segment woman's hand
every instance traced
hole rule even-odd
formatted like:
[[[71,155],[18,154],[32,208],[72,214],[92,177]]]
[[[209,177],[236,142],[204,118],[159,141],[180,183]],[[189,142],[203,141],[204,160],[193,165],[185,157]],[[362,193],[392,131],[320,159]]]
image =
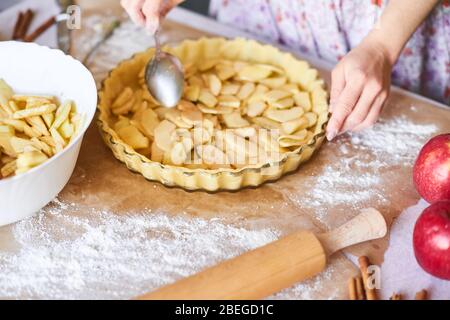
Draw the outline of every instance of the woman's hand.
[[[415,31],[437,4],[441,0],[414,1],[406,0],[389,1],[376,28],[372,30],[359,46],[352,50],[337,66],[332,74],[331,105],[332,116],[327,131],[327,137],[330,141],[335,138],[337,134],[347,131],[358,131],[373,125],[378,118],[390,89],[392,67],[397,60],[403,48]]]
[[[359,46],[355,48],[341,60],[332,72],[331,107],[332,116],[329,123],[327,131],[327,138],[331,141],[339,134],[348,131],[359,131],[370,127],[375,124],[378,118],[389,93],[391,82],[392,63],[387,52],[381,43],[371,38],[366,38]]]
[[[154,34],[158,28],[160,23],[160,18],[165,16],[171,9],[183,1],[184,0],[121,0],[121,4],[130,16],[133,21],[137,24],[141,26],[146,28],[149,33]]]

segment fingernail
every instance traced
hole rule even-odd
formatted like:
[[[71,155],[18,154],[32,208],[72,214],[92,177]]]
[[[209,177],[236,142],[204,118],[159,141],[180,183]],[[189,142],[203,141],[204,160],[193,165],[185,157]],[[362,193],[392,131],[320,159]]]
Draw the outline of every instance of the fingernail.
[[[158,29],[159,25],[159,20],[157,19],[153,19],[151,20],[147,20],[146,27],[147,31],[152,35],[154,35]]]
[[[337,133],[337,130],[331,130],[327,133],[327,137],[328,141],[332,141],[337,135],[338,131]]]

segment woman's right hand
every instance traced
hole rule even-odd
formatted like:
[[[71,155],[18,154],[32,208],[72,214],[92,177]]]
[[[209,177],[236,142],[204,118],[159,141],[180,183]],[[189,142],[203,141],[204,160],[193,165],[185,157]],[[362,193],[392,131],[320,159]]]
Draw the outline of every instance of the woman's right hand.
[[[145,28],[149,33],[154,34],[158,28],[160,24],[160,18],[164,17],[170,10],[183,1],[184,0],[121,0],[121,4],[135,23]]]

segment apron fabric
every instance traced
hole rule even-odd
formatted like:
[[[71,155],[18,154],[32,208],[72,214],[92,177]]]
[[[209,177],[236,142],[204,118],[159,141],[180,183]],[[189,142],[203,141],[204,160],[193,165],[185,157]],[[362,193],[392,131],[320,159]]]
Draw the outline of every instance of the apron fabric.
[[[383,11],[389,0],[254,0],[211,0],[210,12],[218,21],[264,37],[268,40],[281,43],[303,52],[334,63],[338,62],[343,56],[360,43],[363,38],[375,27]],[[410,91],[416,92],[446,104],[450,106],[450,0],[442,0],[408,42],[393,70],[393,83]]]

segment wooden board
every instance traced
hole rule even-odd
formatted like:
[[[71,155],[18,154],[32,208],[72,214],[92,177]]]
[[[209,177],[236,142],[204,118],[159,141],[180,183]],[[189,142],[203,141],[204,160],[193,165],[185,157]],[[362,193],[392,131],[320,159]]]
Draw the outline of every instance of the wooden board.
[[[198,217],[208,220],[219,219],[224,223],[234,224],[238,222],[248,229],[273,228],[285,235],[301,228],[318,232],[333,228],[347,221],[358,213],[361,208],[374,207],[381,211],[390,222],[402,212],[400,211],[420,200],[411,183],[411,148],[417,145],[406,141],[397,141],[398,147],[408,151],[404,159],[393,150],[376,152],[355,137],[342,136],[335,142],[326,144],[314,158],[297,172],[274,183],[267,184],[257,189],[248,189],[233,193],[210,194],[202,192],[189,192],[179,189],[170,189],[132,173],[113,157],[112,153],[102,142],[95,122],[86,134],[77,166],[70,182],[58,197],[61,202],[76,205],[77,211],[68,210],[63,214],[84,217],[89,217],[93,209],[116,216],[124,216],[135,213],[150,215],[161,214],[169,216]],[[398,137],[402,139],[425,139],[437,133],[450,131],[450,112],[426,100],[420,99],[396,90],[392,94],[385,109],[382,127],[364,138],[377,140],[377,132],[384,139]],[[328,299],[346,299],[347,278],[357,273],[355,266],[342,255],[337,255],[331,262],[331,267],[318,281],[289,290],[276,297],[294,299],[306,296],[298,290],[309,290],[307,298]],[[196,38],[210,34],[169,20],[164,27],[165,41],[176,42],[188,38]],[[119,56],[110,59],[107,52],[113,52],[116,40],[105,46],[93,59],[90,67],[99,82],[106,74],[109,68]],[[353,248],[348,252],[356,254],[368,254],[379,263],[389,242],[385,239]],[[14,236],[14,225],[0,229],[0,250],[14,252],[22,250]],[[74,54],[80,58],[84,57],[86,47],[83,43],[92,31],[87,26],[76,36]],[[56,227],[51,211],[54,205],[50,205],[39,218],[51,227]],[[382,134],[384,129],[406,124],[401,133]],[[175,274],[169,279],[160,280],[165,283],[181,278],[183,274]],[[340,199],[346,195],[356,195],[362,192],[367,192],[358,198]],[[424,131],[420,136],[407,132],[409,128]],[[329,82],[329,71],[321,69],[323,77]],[[98,289],[100,298],[107,284],[103,283]],[[19,297],[43,297],[34,292]],[[334,193],[341,196],[332,202],[329,198]],[[359,181],[357,177],[367,177],[367,181]],[[213,262],[205,259],[205,267]],[[60,228],[72,228],[75,226],[67,225]],[[147,237],[152,237],[155,233],[149,232]],[[157,287],[148,287],[146,292]],[[128,58],[125,50],[123,58]],[[146,39],[144,35],[138,39]]]

